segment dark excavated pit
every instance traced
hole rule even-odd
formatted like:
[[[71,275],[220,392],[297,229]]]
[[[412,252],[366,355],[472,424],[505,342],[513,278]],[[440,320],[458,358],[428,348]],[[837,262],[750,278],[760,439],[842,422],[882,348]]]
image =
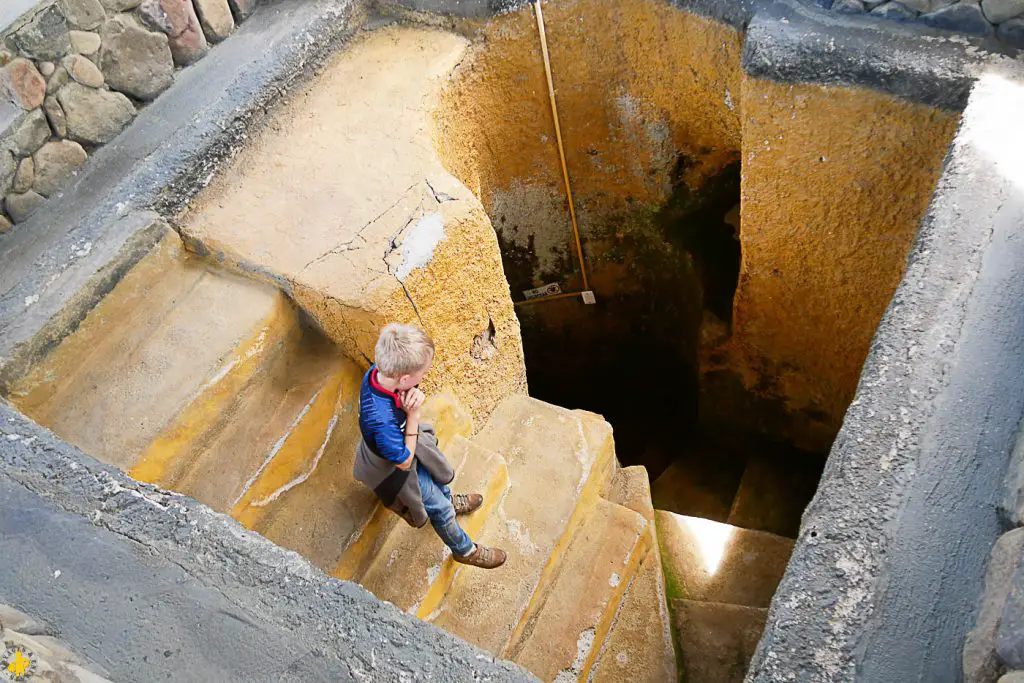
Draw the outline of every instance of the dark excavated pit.
[[[729,341],[741,256],[739,236],[740,163],[730,164],[697,193],[681,180],[688,160],[681,158],[673,175],[675,187],[667,203],[654,213],[623,212],[590,224],[599,255],[587,259],[597,303],[586,306],[579,298],[522,301],[517,305],[531,394],[547,402],[601,413],[614,426],[618,458],[624,466],[641,465],[648,469],[656,508],[795,537],[801,513],[814,494],[826,453],[810,453],[755,427],[772,420],[776,404],[751,397],[741,420],[722,419],[733,406],[716,403],[722,391],[707,391],[706,382],[717,388],[719,375],[704,376],[702,359]],[[522,266],[530,253],[501,238],[506,270],[514,296],[536,284],[534,270]],[[576,273],[562,285],[570,292],[582,286],[578,268],[567,258],[558,266]],[[518,228],[499,221],[497,231]]]

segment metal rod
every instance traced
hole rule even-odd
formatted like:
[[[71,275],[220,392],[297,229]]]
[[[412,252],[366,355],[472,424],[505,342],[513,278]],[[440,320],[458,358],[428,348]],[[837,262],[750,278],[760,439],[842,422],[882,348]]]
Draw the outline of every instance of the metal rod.
[[[515,302],[515,306],[519,306],[536,303],[558,299],[563,299],[573,297],[579,297],[583,295],[583,292],[573,292],[571,293],[562,293],[554,295],[523,300],[524,301]]]
[[[568,172],[561,133],[555,93],[546,37],[546,34],[541,5],[541,0],[535,0],[534,4],[540,38],[542,52],[546,75],[557,144],[569,207],[575,244],[581,271],[583,289],[589,291],[589,287],[574,204]],[[546,297],[536,300],[549,300],[555,298],[562,298],[563,294],[556,297]]]

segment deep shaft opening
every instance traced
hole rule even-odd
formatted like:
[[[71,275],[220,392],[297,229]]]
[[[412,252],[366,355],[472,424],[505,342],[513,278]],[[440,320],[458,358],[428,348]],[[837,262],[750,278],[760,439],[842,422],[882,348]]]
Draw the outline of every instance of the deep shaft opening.
[[[562,139],[593,304],[574,298],[533,301],[540,291],[579,292],[583,287],[545,74],[532,12],[515,14],[455,72],[442,97],[438,146],[447,167],[480,198],[495,230],[520,325],[530,394],[549,403],[601,413],[615,428],[616,453],[623,465],[643,465],[648,471],[657,508],[723,522],[743,516],[743,526],[795,536],[801,512],[815,490],[835,427],[836,405],[820,405],[817,386],[806,392],[803,367],[790,367],[789,357],[807,346],[782,326],[770,299],[749,305],[752,290],[761,297],[763,284],[745,282],[741,210],[741,164],[755,158],[742,154],[744,121],[740,106],[739,50],[732,52],[732,35],[716,39],[715,57],[685,71],[670,68],[689,28],[675,26],[681,35],[636,46],[614,31],[578,31],[573,10],[553,5],[547,20]],[[631,19],[645,26],[665,21],[636,6]],[[765,254],[761,248],[756,266],[763,279]]]
[[[741,261],[739,234],[740,162],[732,162],[696,190],[682,180],[691,160],[682,155],[674,166],[672,191],[666,204],[652,212],[620,211],[597,218],[584,210],[589,266],[598,303],[588,306],[573,298],[518,306],[531,395],[548,402],[602,414],[615,427],[616,453],[624,466],[641,465],[648,469],[657,508],[795,537],[801,512],[813,495],[824,462],[823,453],[807,453],[786,440],[758,431],[754,426],[772,420],[773,405],[749,400],[742,420],[723,420],[723,397],[731,403],[747,393],[742,387],[719,388],[733,379],[727,374],[703,372],[706,358],[728,343]],[[504,213],[494,217],[506,271],[515,298],[538,283],[534,243],[516,247],[515,237],[524,227]],[[568,255],[558,266],[573,270]],[[563,286],[579,286],[576,274]],[[521,215],[533,215],[529,207],[519,207]],[[541,278],[557,278],[557,272],[542,273]]]

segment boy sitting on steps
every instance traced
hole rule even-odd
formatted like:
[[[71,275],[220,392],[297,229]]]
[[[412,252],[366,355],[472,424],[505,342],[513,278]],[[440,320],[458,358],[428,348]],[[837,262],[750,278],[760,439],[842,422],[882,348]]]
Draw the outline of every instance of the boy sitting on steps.
[[[434,354],[434,344],[423,331],[410,325],[390,324],[381,331],[375,350],[375,363],[364,376],[361,387],[359,424],[362,436],[353,468],[354,477],[374,491],[384,505],[401,516],[413,527],[422,527],[429,520],[439,536],[450,549],[456,562],[488,569],[501,566],[507,558],[503,551],[474,544],[456,521],[456,516],[471,513],[483,504],[483,496],[477,493],[452,495],[447,485],[455,478],[454,470],[439,449],[433,427],[420,423],[420,412],[426,397],[417,386],[431,366]]]

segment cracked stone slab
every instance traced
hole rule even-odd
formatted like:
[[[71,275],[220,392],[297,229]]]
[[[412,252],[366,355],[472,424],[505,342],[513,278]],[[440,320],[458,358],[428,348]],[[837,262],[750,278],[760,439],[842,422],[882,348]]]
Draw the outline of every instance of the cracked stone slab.
[[[493,228],[478,198],[443,167],[434,146],[434,116],[445,81],[468,47],[468,40],[453,33],[390,25],[367,33],[336,56],[323,72],[280,108],[239,154],[224,175],[214,179],[181,220],[182,233],[196,249],[248,274],[268,278],[284,288],[354,360],[371,359],[379,326],[394,321],[417,323],[435,338],[439,356],[425,388],[453,390],[481,423],[503,395],[524,391],[526,383],[520,338]],[[474,338],[494,327],[494,354],[473,356]]]

